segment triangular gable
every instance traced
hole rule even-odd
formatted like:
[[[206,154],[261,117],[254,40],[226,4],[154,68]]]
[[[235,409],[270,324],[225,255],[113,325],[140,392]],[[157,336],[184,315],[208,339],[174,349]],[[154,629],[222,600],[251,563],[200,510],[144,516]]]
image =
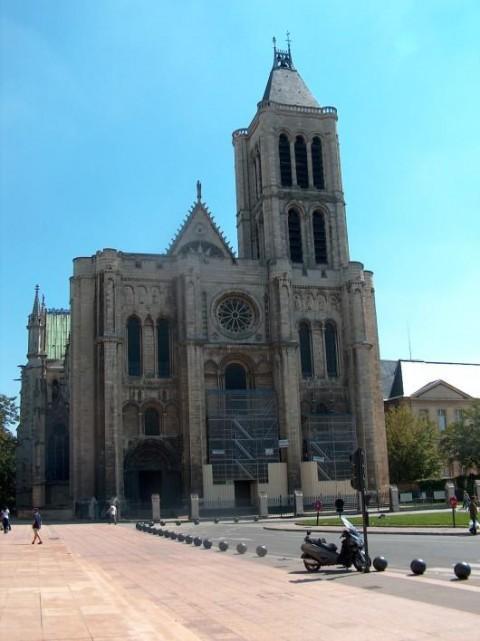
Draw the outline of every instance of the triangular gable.
[[[411,395],[410,397],[425,400],[464,400],[471,399],[471,396],[446,382],[442,380],[437,380],[429,383],[421,388]]]
[[[213,218],[205,204],[198,200],[192,207],[183,222],[175,237],[167,250],[167,255],[176,256],[187,255],[191,253],[200,254],[210,258],[229,258],[235,262],[235,256],[223,233],[216,224]]]

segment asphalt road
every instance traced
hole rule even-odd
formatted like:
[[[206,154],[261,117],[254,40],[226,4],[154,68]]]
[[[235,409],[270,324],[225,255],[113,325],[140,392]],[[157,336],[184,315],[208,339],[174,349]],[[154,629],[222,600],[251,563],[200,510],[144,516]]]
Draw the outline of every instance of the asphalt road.
[[[218,543],[221,538],[229,542],[229,550],[225,553],[237,556],[240,562],[250,562],[267,564],[290,574],[293,582],[330,581],[346,582],[361,589],[376,591],[465,611],[478,613],[480,600],[480,537],[462,536],[387,534],[369,533],[369,551],[371,558],[381,555],[388,559],[388,570],[383,573],[373,571],[365,575],[352,570],[334,567],[324,568],[317,574],[307,574],[300,559],[300,548],[304,535],[300,528],[298,532],[265,529],[265,524],[252,522],[229,523],[201,522],[198,526],[190,523],[177,526],[172,522],[167,522],[166,529],[189,533],[203,538],[208,537],[214,543],[211,551],[200,549],[199,553],[219,554]],[[454,576],[453,565],[459,561],[468,561],[473,571],[468,581],[460,581]],[[413,576],[410,570],[410,562],[415,558],[422,558],[427,564],[427,572],[422,576]],[[340,545],[340,533],[321,533],[330,542]],[[260,559],[255,553],[257,545],[267,545],[268,555]],[[236,545],[242,541],[249,547],[247,553],[241,556],[236,551]],[[176,541],[169,541],[159,537],[159,545],[183,545]]]

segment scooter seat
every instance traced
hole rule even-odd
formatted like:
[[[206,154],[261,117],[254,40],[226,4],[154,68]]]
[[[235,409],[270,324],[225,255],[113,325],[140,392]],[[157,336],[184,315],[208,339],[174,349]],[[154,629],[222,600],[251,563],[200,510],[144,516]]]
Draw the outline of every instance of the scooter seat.
[[[337,550],[337,546],[335,545],[336,544],[330,543],[325,546],[326,547],[330,550],[334,552]]]

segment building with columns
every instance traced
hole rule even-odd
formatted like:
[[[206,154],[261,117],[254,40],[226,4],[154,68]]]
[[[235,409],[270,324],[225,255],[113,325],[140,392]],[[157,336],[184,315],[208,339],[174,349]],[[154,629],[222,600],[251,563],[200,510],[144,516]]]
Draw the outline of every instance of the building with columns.
[[[274,49],[274,61],[262,99],[249,126],[233,132],[237,202],[238,255],[234,254],[202,198],[201,185],[197,183],[197,198],[165,254],[136,254],[108,248],[74,260],[70,313],[50,311],[39,305],[37,292],[29,324],[28,362],[23,369],[20,441],[19,504],[67,508],[93,497],[100,501],[118,497],[132,513],[159,492],[163,505],[175,506],[191,493],[197,493],[206,504],[239,505],[253,504],[262,490],[275,500],[302,488],[305,497],[351,493],[349,455],[359,446],[366,448],[369,489],[382,489],[389,483],[372,272],[350,260],[337,133],[337,109],[320,106],[294,66],[290,49]],[[54,332],[58,352],[49,352]]]

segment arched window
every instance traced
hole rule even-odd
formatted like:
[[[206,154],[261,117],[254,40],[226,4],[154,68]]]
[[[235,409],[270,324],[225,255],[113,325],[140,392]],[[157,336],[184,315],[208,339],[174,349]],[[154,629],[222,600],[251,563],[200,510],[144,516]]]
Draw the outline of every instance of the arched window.
[[[327,321],[325,328],[325,351],[326,357],[327,375],[330,377],[338,377],[338,364],[337,341],[337,333],[335,324],[331,321]]]
[[[301,234],[301,226],[299,213],[294,209],[290,209],[288,216],[288,228],[289,236],[290,258],[293,263],[302,263],[303,261],[302,241]]]
[[[310,378],[313,376],[312,357],[311,332],[308,323],[302,322],[299,327],[299,333],[300,355],[302,378]]]
[[[325,264],[328,262],[326,237],[325,220],[324,214],[317,210],[313,215],[313,234],[314,242],[315,260],[317,264]]]
[[[128,365],[128,376],[140,376],[142,372],[141,341],[141,325],[139,320],[137,317],[133,316],[127,320],[127,343]]]
[[[296,170],[297,182],[298,186],[304,188],[308,188],[308,173],[307,154],[307,150],[305,141],[302,136],[297,136],[295,143],[295,156]]]
[[[144,413],[144,431],[145,435],[151,436],[155,436],[160,434],[160,427],[159,414],[156,408],[147,408]]]
[[[56,424],[49,432],[47,444],[47,461],[46,470],[47,480],[54,481],[65,481],[69,479],[69,448],[68,433],[65,424]]]
[[[322,145],[320,137],[314,137],[312,141],[311,148],[312,163],[313,179],[313,183],[316,188],[321,189],[325,189],[324,175],[323,162]]]
[[[171,359],[170,336],[170,322],[166,319],[159,319],[157,323],[157,343],[158,365],[158,376],[161,378],[167,378],[171,376]]]
[[[292,173],[291,166],[290,147],[290,143],[288,138],[285,134],[281,134],[279,138],[279,156],[280,166],[281,186],[292,186]]]
[[[246,371],[244,367],[240,364],[236,363],[231,363],[226,367],[225,372],[225,390],[242,390],[247,389],[247,380]]]

